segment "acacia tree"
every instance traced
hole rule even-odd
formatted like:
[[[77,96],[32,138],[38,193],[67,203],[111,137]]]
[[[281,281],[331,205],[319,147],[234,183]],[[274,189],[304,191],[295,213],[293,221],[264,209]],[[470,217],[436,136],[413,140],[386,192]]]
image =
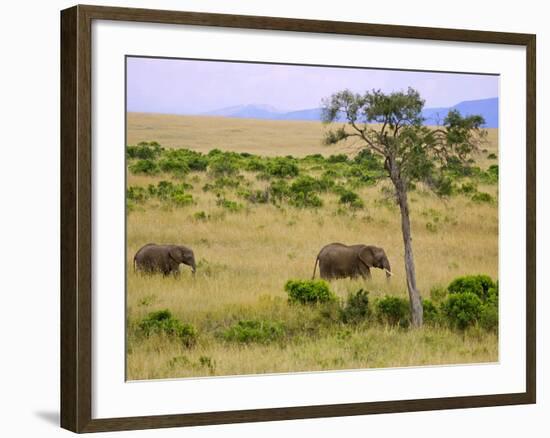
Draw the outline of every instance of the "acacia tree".
[[[395,197],[400,209],[406,277],[410,302],[412,325],[417,328],[423,324],[423,309],[420,294],[417,288],[412,242],[409,206],[407,192],[414,182],[423,182],[437,193],[441,193],[441,189],[449,185],[449,179],[445,175],[445,170],[458,164],[466,166],[471,162],[471,155],[485,139],[486,133],[481,127],[484,122],[483,118],[477,115],[464,117],[457,111],[450,111],[440,127],[426,127],[422,115],[424,101],[416,90],[410,88],[405,92],[401,91],[386,94],[378,90],[369,91],[362,95],[346,90],[338,92],[323,100],[322,119],[325,123],[344,122],[341,126],[334,130],[328,130],[324,140],[325,144],[334,144],[351,137],[357,138],[362,146],[382,158],[387,175],[393,184],[395,191]]]

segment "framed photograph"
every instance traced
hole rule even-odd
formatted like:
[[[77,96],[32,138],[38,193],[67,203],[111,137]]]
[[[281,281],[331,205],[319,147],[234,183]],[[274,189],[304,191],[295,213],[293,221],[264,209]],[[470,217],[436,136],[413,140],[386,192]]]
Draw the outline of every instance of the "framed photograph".
[[[481,31],[88,6],[76,6],[61,12],[61,426],[77,433],[536,403],[535,330],[535,35]]]

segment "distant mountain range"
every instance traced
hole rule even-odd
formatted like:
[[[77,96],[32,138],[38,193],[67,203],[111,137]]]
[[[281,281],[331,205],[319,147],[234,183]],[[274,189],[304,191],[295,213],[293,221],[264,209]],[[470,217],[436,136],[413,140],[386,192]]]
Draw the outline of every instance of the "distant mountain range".
[[[264,104],[249,104],[229,107],[203,113],[203,115],[218,116],[239,118],[267,119],[272,120],[294,120],[317,121],[321,119],[321,108],[314,108],[287,112]],[[498,128],[498,98],[464,101],[450,107],[438,108],[424,108],[423,115],[426,120],[426,125],[434,125],[442,122],[450,110],[456,109],[464,116],[477,114],[483,116],[485,120],[485,127],[490,128]]]

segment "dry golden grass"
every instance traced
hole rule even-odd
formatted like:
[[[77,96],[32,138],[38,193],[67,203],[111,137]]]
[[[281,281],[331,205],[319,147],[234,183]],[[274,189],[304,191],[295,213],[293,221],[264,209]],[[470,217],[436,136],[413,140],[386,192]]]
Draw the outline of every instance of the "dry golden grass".
[[[189,116],[143,113],[127,113],[127,143],[133,145],[143,141],[156,141],[165,147],[176,148],[183,147],[201,152],[207,152],[212,149],[217,148],[227,151],[244,152],[267,156],[288,155],[299,157],[317,153],[327,156],[336,153],[354,153],[361,145],[354,140],[344,142],[335,147],[322,146],[321,140],[327,127],[316,121],[281,121],[204,116]],[[498,138],[498,129],[488,129],[489,148],[496,149]],[[485,158],[481,157],[480,166],[485,166]]]
[[[221,341],[212,334],[239,318],[285,320],[314,318],[312,310],[300,316],[285,303],[284,283],[291,278],[307,279],[311,277],[316,256],[321,247],[330,242],[375,244],[384,247],[392,264],[394,278],[388,283],[382,271],[373,269],[373,278],[367,285],[361,280],[337,280],[330,285],[341,298],[361,287],[367,287],[373,297],[388,294],[406,296],[400,216],[396,207],[380,202],[382,184],[357,190],[365,204],[365,209],[338,215],[338,203],[335,195],[323,195],[324,205],[320,210],[290,208],[280,209],[270,205],[251,205],[237,213],[230,213],[217,206],[213,195],[200,190],[210,177],[204,173],[196,173],[190,180],[195,204],[187,207],[167,209],[151,201],[127,215],[128,319],[135,322],[151,311],[166,308],[183,321],[194,324],[199,329],[199,343],[194,349],[188,349],[166,338],[129,339],[127,377],[134,379],[306,371],[333,369],[425,365],[495,361],[498,357],[497,335],[475,330],[466,336],[449,330],[426,327],[420,330],[406,331],[378,326],[321,330],[316,336],[283,344],[237,346]],[[421,294],[427,298],[433,286],[446,285],[458,275],[484,273],[496,278],[498,274],[498,209],[496,204],[477,204],[460,195],[444,202],[422,189],[410,193],[413,244],[418,284]],[[129,114],[129,143],[156,140],[164,146],[183,146],[204,152],[214,147],[266,155],[304,155],[328,151],[319,142],[321,125],[313,122],[276,122],[218,118],[215,124],[208,118]],[[148,242],[185,244],[193,248],[199,267],[194,280],[185,267],[180,279],[142,276],[133,272],[132,257],[139,248]],[[168,177],[135,176],[128,172],[128,185],[145,185]],[[193,213],[203,210],[210,215],[209,221],[194,220]],[[496,153],[496,134],[493,130],[487,149]],[[496,162],[483,153],[478,160],[483,167]],[[496,185],[478,188],[498,198]],[[251,174],[245,176],[256,186],[260,185]],[[334,147],[327,152],[341,154],[342,148]]]

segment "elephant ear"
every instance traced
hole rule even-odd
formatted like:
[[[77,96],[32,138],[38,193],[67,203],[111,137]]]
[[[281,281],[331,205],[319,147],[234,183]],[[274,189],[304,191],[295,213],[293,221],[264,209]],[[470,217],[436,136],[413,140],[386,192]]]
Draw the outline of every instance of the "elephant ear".
[[[369,247],[364,247],[359,251],[358,256],[361,262],[365,264],[368,268],[370,268],[374,266],[373,261],[374,263],[374,255],[372,251]]]
[[[181,249],[180,249],[176,247],[173,247],[169,249],[168,253],[169,257],[173,259],[175,262],[179,264],[182,263],[183,255]]]

